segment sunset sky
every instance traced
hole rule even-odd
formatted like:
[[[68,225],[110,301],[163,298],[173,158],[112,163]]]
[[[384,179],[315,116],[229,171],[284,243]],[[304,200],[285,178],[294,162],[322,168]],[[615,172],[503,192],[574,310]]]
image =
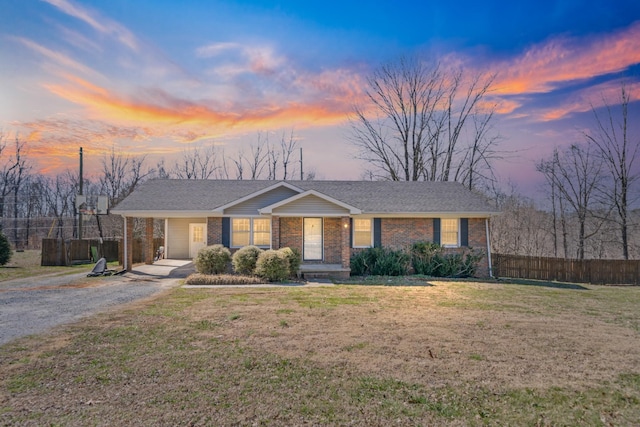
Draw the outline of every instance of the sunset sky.
[[[355,101],[362,99],[365,77],[382,62],[416,54],[458,64],[471,71],[497,73],[492,99],[500,104],[494,127],[502,137],[503,160],[495,163],[501,183],[514,182],[524,192],[533,192],[540,180],[534,164],[557,147],[584,140],[580,133],[589,125],[592,107],[617,101],[622,80],[626,83],[637,112],[640,94],[640,2],[630,0],[483,2],[380,1],[358,2],[328,0],[321,2],[296,1],[96,0],[0,0],[0,128],[5,135],[17,135],[28,141],[28,154],[44,174],[77,167],[78,147],[84,147],[88,175],[97,172],[99,161],[113,146],[120,154],[147,155],[149,167],[163,157],[169,166],[187,148],[212,143],[229,153],[256,140],[259,132],[276,140],[292,129],[304,151],[305,169],[315,170],[318,179],[360,179],[364,169],[348,139],[347,118]]]

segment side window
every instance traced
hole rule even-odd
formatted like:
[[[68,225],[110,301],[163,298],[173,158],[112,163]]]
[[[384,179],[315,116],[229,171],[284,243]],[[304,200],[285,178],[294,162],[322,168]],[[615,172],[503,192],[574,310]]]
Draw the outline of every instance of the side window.
[[[373,246],[372,239],[373,241],[373,234],[372,219],[353,219],[353,247],[369,247]]]
[[[459,219],[447,219],[443,218],[441,221],[441,245],[444,246],[456,247],[460,245],[459,240]]]

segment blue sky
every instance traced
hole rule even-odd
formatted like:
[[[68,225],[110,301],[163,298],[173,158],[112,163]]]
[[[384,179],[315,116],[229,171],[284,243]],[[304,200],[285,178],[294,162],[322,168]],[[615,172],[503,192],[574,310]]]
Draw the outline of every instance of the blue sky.
[[[228,154],[254,141],[258,132],[277,137],[293,129],[305,153],[305,163],[323,179],[359,179],[364,169],[347,140],[347,119],[353,103],[361,99],[366,77],[379,63],[415,54],[454,62],[473,72],[497,73],[494,99],[501,104],[494,124],[502,137],[501,148],[510,154],[495,165],[502,182],[513,181],[526,192],[532,192],[540,178],[535,172],[535,162],[557,147],[579,141],[590,117],[591,104],[598,108],[604,99],[615,104],[621,81],[626,83],[636,109],[640,95],[640,1],[415,2],[389,1],[356,2],[141,0],[134,1],[26,0],[0,0],[0,127],[5,134],[18,134],[28,141],[31,157],[45,174],[76,167],[77,146],[84,145],[87,160],[95,163],[112,147],[132,156],[146,154],[150,164],[163,157],[169,164],[189,147],[213,142]]]

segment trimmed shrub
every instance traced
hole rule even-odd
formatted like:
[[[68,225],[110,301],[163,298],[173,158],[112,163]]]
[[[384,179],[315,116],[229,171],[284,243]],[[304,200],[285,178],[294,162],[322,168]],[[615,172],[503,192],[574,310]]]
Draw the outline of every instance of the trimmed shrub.
[[[8,240],[4,234],[0,232],[0,265],[4,265],[9,262],[13,254],[10,244]]]
[[[250,245],[241,248],[233,254],[232,259],[233,268],[236,273],[249,275],[253,274],[256,267],[256,263],[259,256],[262,250],[256,246]]]
[[[289,263],[289,276],[294,277],[296,276],[301,263],[301,255],[299,251],[294,248],[286,247],[278,250],[283,253],[287,259]]]
[[[351,259],[351,273],[354,275],[375,275],[398,276],[408,274],[411,258],[409,254],[402,250],[396,250],[384,248],[368,248],[356,254]]]
[[[289,276],[289,261],[286,256],[282,251],[271,250],[267,250],[262,252],[258,258],[256,265],[255,274],[271,282],[277,282],[286,280]]]
[[[231,261],[231,253],[227,248],[220,244],[214,245],[203,248],[199,251],[194,261],[197,272],[204,274],[220,274],[226,272],[228,263]]]

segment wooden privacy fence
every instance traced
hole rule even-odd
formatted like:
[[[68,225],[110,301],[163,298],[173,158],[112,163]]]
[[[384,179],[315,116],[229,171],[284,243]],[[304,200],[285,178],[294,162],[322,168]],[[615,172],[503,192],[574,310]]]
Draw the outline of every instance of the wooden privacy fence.
[[[86,239],[80,240],[42,239],[42,245],[41,266],[64,266],[76,263],[89,262],[95,262],[95,258],[105,257],[108,262],[119,261],[122,266],[123,260],[123,243],[119,240],[106,240],[101,243],[97,240],[92,240]],[[132,243],[133,247],[133,263],[139,263],[145,262],[144,253],[144,244],[142,239],[134,239]],[[153,243],[153,250],[155,254],[159,247],[164,245],[164,238],[154,238]]]
[[[590,259],[586,260],[522,256],[498,254],[493,254],[493,271],[495,277],[504,277],[543,280],[582,283],[605,284],[627,284],[640,285],[640,260],[610,260]]]
[[[88,239],[84,240],[42,239],[41,266],[64,266],[76,263],[83,263],[96,262],[96,258],[104,257],[109,262],[118,261],[119,257],[119,241],[115,240],[106,240],[101,243],[95,239],[90,240]]]

